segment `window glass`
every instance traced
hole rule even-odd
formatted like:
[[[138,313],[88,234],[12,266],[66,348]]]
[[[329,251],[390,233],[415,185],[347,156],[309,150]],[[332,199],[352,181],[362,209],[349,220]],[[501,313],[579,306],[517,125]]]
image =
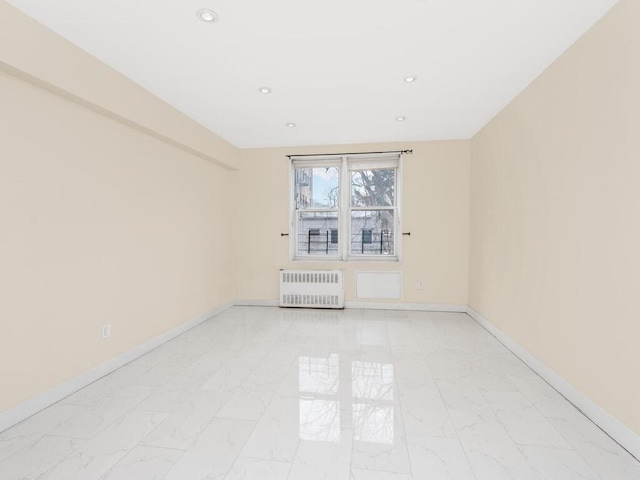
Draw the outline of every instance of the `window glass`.
[[[299,168],[295,169],[295,197],[297,209],[312,209],[337,208],[339,197],[339,169],[336,167],[322,167],[318,168]]]
[[[395,255],[394,240],[394,210],[354,210],[351,214],[351,241],[350,250],[352,255]]]
[[[337,237],[338,221],[338,212],[313,212],[303,211],[298,213],[298,229],[297,249],[298,255],[338,255]],[[334,229],[336,232],[336,242],[332,242],[333,234]]]
[[[351,205],[354,207],[372,207],[391,206],[395,205],[395,169],[386,169],[384,170],[363,170],[351,172]]]

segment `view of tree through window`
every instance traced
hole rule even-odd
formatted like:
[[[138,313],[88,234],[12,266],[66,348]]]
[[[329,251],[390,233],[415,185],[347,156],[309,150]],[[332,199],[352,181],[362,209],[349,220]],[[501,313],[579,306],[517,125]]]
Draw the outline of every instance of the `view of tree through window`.
[[[352,206],[357,207],[386,206],[394,206],[395,170],[369,170],[367,171],[353,171],[351,175],[352,197]]]
[[[369,254],[394,255],[394,245],[392,233],[394,229],[395,197],[395,169],[377,169],[351,171],[351,254]]]
[[[399,166],[399,154],[392,158],[363,158],[358,156],[323,157],[316,160],[292,161],[294,182],[293,189],[295,213],[295,258],[312,256],[344,258],[350,256],[396,256],[397,191],[397,174]],[[340,233],[345,228],[349,234],[345,236]]]

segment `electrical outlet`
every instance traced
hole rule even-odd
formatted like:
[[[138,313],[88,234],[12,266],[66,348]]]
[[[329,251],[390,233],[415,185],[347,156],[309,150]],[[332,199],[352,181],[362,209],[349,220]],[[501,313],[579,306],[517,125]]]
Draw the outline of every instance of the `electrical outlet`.
[[[105,339],[110,337],[111,333],[111,326],[110,324],[106,324],[102,326],[102,338]]]
[[[418,282],[417,280],[415,286],[416,290],[421,290],[422,288],[422,281],[419,280]]]

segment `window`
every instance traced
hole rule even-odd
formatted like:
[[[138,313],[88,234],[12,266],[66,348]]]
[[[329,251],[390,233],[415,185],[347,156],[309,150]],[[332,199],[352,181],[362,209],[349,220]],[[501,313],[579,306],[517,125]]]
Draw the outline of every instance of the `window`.
[[[348,260],[365,259],[381,259],[398,260],[399,253],[400,220],[398,202],[400,153],[382,154],[337,155],[291,157],[292,178],[291,243],[292,257],[297,260],[308,259]]]

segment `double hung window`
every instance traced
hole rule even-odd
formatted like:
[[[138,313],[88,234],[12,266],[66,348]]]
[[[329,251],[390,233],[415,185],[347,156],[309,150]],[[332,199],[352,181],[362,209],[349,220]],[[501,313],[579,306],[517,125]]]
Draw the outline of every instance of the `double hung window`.
[[[398,202],[401,158],[400,153],[370,154],[291,157],[292,184],[291,235],[292,259],[320,259],[335,260],[380,259],[397,260],[399,255],[400,215]]]

